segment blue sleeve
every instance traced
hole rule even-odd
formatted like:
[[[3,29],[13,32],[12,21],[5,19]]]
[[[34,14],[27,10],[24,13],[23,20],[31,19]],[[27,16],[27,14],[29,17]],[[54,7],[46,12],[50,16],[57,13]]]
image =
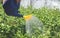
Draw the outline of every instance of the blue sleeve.
[[[18,15],[18,10],[20,6],[20,2],[17,4],[15,0],[7,0],[5,4],[3,6],[4,10],[7,15],[12,16],[23,17],[23,15],[19,14]]]

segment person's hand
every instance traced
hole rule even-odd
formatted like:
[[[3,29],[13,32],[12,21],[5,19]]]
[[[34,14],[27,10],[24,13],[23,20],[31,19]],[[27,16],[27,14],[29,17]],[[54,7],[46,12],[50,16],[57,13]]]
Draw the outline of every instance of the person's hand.
[[[21,0],[16,0],[17,3],[21,2]]]

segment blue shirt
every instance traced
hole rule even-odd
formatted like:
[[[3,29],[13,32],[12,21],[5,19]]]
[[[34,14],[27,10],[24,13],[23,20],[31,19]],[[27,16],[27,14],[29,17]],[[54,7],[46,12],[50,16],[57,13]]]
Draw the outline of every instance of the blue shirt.
[[[20,6],[20,2],[17,4],[15,0],[8,0],[4,3],[3,7],[6,14],[10,16],[22,17],[24,16],[20,14],[18,14],[18,10]]]

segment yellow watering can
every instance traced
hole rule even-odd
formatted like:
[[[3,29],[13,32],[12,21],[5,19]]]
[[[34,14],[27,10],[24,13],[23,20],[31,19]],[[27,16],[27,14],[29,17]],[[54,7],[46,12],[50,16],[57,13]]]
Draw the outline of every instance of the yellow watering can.
[[[32,14],[24,16],[23,16],[25,20],[30,20],[32,16]]]

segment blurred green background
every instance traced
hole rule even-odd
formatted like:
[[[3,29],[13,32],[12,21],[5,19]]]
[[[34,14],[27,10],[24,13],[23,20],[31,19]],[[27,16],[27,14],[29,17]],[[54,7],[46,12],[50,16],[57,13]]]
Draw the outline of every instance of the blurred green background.
[[[40,19],[43,23],[43,29],[44,33],[42,35],[41,32],[37,30],[38,32],[34,35],[30,36],[27,34],[26,33],[25,27],[26,25],[26,21],[22,18],[15,17],[9,16],[6,15],[2,6],[2,4],[0,4],[0,38],[60,38],[60,11],[57,9],[49,9],[45,7],[38,9],[31,9],[31,7],[25,8],[21,7],[19,10],[21,14],[25,15],[32,14]],[[36,37],[36,35],[37,35],[37,36]]]

